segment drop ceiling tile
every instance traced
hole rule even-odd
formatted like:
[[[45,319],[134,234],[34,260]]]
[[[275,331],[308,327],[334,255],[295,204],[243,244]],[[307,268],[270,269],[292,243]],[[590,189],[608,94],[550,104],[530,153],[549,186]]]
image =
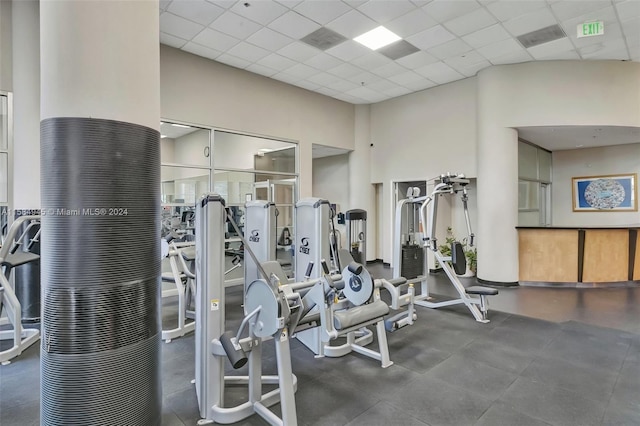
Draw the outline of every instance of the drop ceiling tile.
[[[186,44],[187,42],[186,40],[161,32],[160,33],[160,43],[169,46],[176,48],[180,48]]]
[[[378,98],[379,97],[379,93],[366,87],[357,87],[357,88],[347,91],[346,94],[357,97],[367,100],[374,98]]]
[[[317,74],[306,79],[307,81],[318,84],[324,86],[331,84],[340,80],[340,78],[334,75],[324,72],[322,72]]]
[[[622,28],[627,39],[627,43],[630,45],[637,45],[640,41],[640,18],[636,18],[631,20],[625,21],[622,24]]]
[[[343,0],[343,2],[353,8],[356,8],[360,6],[365,3],[366,3],[367,0]]]
[[[244,39],[256,32],[262,27],[258,24],[232,12],[227,11],[213,22],[209,27],[220,32],[227,34],[239,39]]]
[[[407,71],[402,73],[390,76],[386,79],[395,83],[406,87],[406,84],[421,81],[425,78],[421,75],[413,71]]]
[[[316,90],[317,88],[322,87],[318,84],[314,83],[304,80],[303,80],[296,82],[296,86],[312,91]]]
[[[605,2],[601,0],[590,1],[586,0],[574,1],[576,0],[566,0],[564,1],[560,1],[551,5],[551,9],[558,20],[563,21],[586,14],[586,13],[601,9],[611,4],[609,1]]]
[[[292,9],[294,8],[301,3],[302,3],[302,0],[277,0],[277,4],[278,3],[290,9]]]
[[[493,63],[492,59],[507,55],[516,53],[524,50],[520,44],[514,39],[505,40],[490,44],[477,49],[478,53],[479,53],[487,59]]]
[[[420,81],[407,83],[405,86],[415,92],[421,91],[432,87],[436,86],[437,84],[426,78],[424,78]]]
[[[380,77],[372,73],[365,71],[353,76],[348,77],[347,80],[357,84],[366,86],[372,83],[380,80]]]
[[[159,21],[160,30],[165,33],[173,36],[187,40],[191,40],[195,36],[204,29],[204,26],[167,12],[163,12],[160,16]]]
[[[488,12],[483,7],[461,16],[448,21],[443,24],[447,29],[458,36],[462,36],[490,26],[497,22],[495,18]]]
[[[418,7],[422,7],[431,2],[433,0],[411,0],[411,3],[415,4]]]
[[[246,42],[241,42],[227,51],[230,54],[239,58],[244,59],[250,62],[255,62],[262,58],[266,56],[270,53],[268,50],[258,47]]]
[[[382,92],[392,98],[395,97],[402,96],[406,94],[411,93],[411,90],[403,86],[396,86],[398,87],[386,90]]]
[[[519,63],[532,61],[533,59],[529,53],[523,49],[513,52],[503,55],[497,56],[489,60],[493,65],[510,64],[515,63]]]
[[[224,9],[228,9],[233,6],[236,2],[235,0],[206,0],[210,3],[215,4],[215,5]]]
[[[428,15],[421,9],[416,9],[391,21],[384,24],[384,26],[398,35],[405,38],[432,27],[438,24],[437,22]]]
[[[476,64],[486,62],[486,59],[476,51],[471,51],[461,55],[457,56],[446,59],[444,62],[455,69],[460,68],[464,68],[472,66]]]
[[[268,25],[270,28],[297,40],[320,28],[320,25],[307,18],[306,18],[295,12],[290,10]]]
[[[298,81],[303,80],[299,77],[295,76],[293,76],[285,72],[280,72],[276,74],[271,76],[270,78],[274,79],[290,84],[295,85]]]
[[[452,68],[443,62],[438,62],[433,64],[432,64],[416,69],[415,72],[439,84],[443,84],[452,81],[458,80],[464,78],[464,76],[456,71]]]
[[[222,63],[238,68],[244,69],[252,63],[246,60],[224,53],[216,58],[215,60]]]
[[[202,45],[216,50],[225,51],[232,47],[240,42],[240,40],[212,29],[206,28],[199,34],[195,37],[193,39],[194,42]]]
[[[456,37],[440,25],[438,25],[407,38],[408,42],[421,49],[426,50],[432,47],[446,42],[455,38]]]
[[[390,90],[398,87],[398,85],[397,84],[385,79],[381,79],[377,81],[366,85],[371,89],[380,92],[382,92],[386,90]]]
[[[340,65],[327,71],[328,72],[337,76],[341,78],[347,78],[361,73],[363,70],[359,68],[348,63],[344,63]]]
[[[445,22],[454,18],[470,12],[480,7],[480,4],[473,0],[458,0],[454,1],[448,0],[434,0],[423,7],[424,11],[436,20],[441,23]]]
[[[326,71],[327,70],[335,67],[344,62],[333,56],[329,55],[325,53],[321,53],[317,55],[304,62],[305,64],[320,70]]]
[[[365,3],[357,8],[360,11],[372,19],[382,24],[392,20],[416,8],[417,7],[409,2],[404,2],[384,0],[372,0]]]
[[[314,75],[320,73],[320,71],[312,67],[302,64],[296,64],[295,66],[288,68],[286,72],[291,75],[299,77],[305,79]]]
[[[365,55],[350,61],[350,63],[361,68],[366,69],[373,69],[389,63],[392,61],[390,59],[376,52],[372,52]]]
[[[563,38],[526,49],[534,58],[539,60],[544,59],[570,59],[564,55],[568,52],[574,52],[574,47],[569,38]],[[577,55],[573,55],[578,58]],[[571,55],[565,55],[568,56],[573,56]]]
[[[466,43],[475,48],[477,48],[500,41],[513,37],[503,28],[502,24],[496,24],[464,36],[462,38]]]
[[[397,74],[402,73],[407,71],[407,69],[401,66],[394,62],[390,63],[374,69],[371,72],[379,76],[387,78]]]
[[[497,1],[487,4],[486,7],[499,21],[506,21],[541,8],[546,7],[547,3],[543,0],[522,0],[518,1]]]
[[[428,53],[441,60],[447,58],[457,56],[472,50],[471,46],[459,39],[453,39],[453,40],[431,48],[428,51]]]
[[[324,25],[353,9],[341,1],[303,1],[295,7],[295,11],[308,18],[322,25]]]
[[[262,25],[266,25],[285,13],[290,9],[273,1],[250,1],[248,2],[238,2],[230,9],[235,13]],[[246,8],[245,4],[251,5]]]
[[[173,1],[166,10],[174,14],[206,26],[213,22],[218,17],[224,13],[224,9],[203,0],[186,0],[181,1]]]
[[[212,49],[198,44],[193,42],[189,42],[183,46],[182,49],[183,50],[193,54],[213,60],[220,56],[223,52]]]
[[[396,62],[406,68],[411,69],[415,69],[438,61],[438,58],[435,57],[424,51],[420,51],[415,53],[399,59]]]
[[[294,60],[298,62],[303,62],[317,55],[320,51],[304,43],[296,41],[280,49],[277,53],[290,59]]]
[[[248,71],[268,77],[269,77],[278,73],[278,71],[271,68],[256,64],[255,63],[250,65],[245,68]]]
[[[339,80],[327,86],[329,88],[338,92],[343,93],[356,88],[361,87],[357,84],[346,80]]]
[[[620,39],[619,40],[605,41],[594,46],[590,46],[579,50],[581,55],[585,59],[599,59],[597,60],[616,59],[624,60],[629,59],[629,56],[624,41]]]
[[[369,18],[356,10],[352,10],[325,25],[325,26],[342,35],[350,39],[352,39],[379,26],[377,22]]]
[[[615,6],[622,22],[640,17],[640,3],[636,0],[627,0],[627,1],[616,3]]]
[[[159,9],[162,11],[166,10],[167,6],[171,3],[171,0],[159,0]]]
[[[549,9],[543,8],[504,22],[503,25],[505,29],[515,36],[525,34],[535,30],[541,29],[557,23],[556,19]]]
[[[348,40],[332,48],[325,50],[326,53],[336,57],[345,61],[350,61],[359,57],[363,56],[372,52],[370,49],[352,40]]]
[[[275,69],[279,71],[284,71],[296,65],[296,62],[275,53],[269,55],[256,62],[260,65],[265,66]]]
[[[471,64],[459,64],[457,67],[447,61],[444,62],[461,74],[467,77],[471,77],[474,76],[481,70],[492,65],[489,61],[483,59],[483,61]]]
[[[255,45],[272,51],[276,51],[292,43],[294,40],[284,35],[265,27],[263,27],[245,40]]]

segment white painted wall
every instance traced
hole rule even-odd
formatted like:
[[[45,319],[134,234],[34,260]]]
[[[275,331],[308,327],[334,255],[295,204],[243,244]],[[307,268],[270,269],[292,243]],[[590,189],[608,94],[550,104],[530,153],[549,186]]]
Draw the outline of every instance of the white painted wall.
[[[175,139],[174,144],[174,162],[180,164],[209,167],[210,163],[210,158],[205,156],[205,147],[210,147],[210,131],[206,129],[200,129]]]
[[[12,74],[12,1],[0,1],[0,90],[9,91],[13,91]]]
[[[374,145],[371,149],[371,182],[383,184],[382,196],[384,209],[381,213],[383,234],[378,236],[382,241],[382,260],[391,264],[392,252],[392,239],[394,210],[393,201],[393,181],[427,180],[446,172],[464,173],[471,177],[476,177],[476,81],[474,77],[371,105],[371,140]]]
[[[161,163],[175,163],[175,139],[166,137],[161,139]]]
[[[636,173],[640,176],[640,143],[635,144],[583,149],[556,151],[553,154],[552,211],[553,226],[599,226],[640,224],[640,212],[573,212],[572,203],[572,178],[583,176]]]
[[[161,90],[162,116],[171,119],[278,138],[299,141],[300,169],[300,197],[312,196],[312,143],[349,149],[353,149],[354,119],[354,105],[273,80],[165,46],[161,46]]]

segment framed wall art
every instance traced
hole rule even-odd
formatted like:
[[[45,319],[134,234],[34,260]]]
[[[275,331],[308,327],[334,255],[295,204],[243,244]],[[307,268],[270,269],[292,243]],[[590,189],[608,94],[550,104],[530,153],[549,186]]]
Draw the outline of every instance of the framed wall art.
[[[619,175],[609,175],[577,177],[572,178],[573,211],[578,212],[638,211],[637,196],[637,174],[621,174]]]

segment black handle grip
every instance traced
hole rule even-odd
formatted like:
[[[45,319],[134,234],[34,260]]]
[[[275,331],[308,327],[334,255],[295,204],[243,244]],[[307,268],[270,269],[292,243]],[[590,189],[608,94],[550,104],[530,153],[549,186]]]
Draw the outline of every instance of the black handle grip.
[[[314,261],[310,262],[309,263],[306,270],[305,275],[306,277],[310,277],[314,266]]]
[[[242,348],[236,349],[236,348],[232,341],[233,333],[228,331],[221,335],[219,339],[226,354],[230,362],[234,369],[238,369],[242,367],[247,363],[248,359],[245,353]]]
[[[325,274],[329,274],[329,272],[330,272],[327,264],[325,260],[323,258],[321,261],[322,268]]]

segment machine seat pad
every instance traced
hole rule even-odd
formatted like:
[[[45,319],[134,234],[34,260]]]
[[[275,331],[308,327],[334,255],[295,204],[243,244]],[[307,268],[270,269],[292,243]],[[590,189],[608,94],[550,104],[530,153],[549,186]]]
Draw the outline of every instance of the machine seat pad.
[[[498,293],[498,289],[490,288],[491,287],[476,286],[472,286],[465,289],[465,290],[467,294],[488,295],[497,295]]]
[[[188,262],[190,261],[194,261],[196,257],[196,251],[195,246],[191,247],[187,247],[180,250],[180,252],[184,260]]]
[[[372,303],[359,306],[344,310],[334,312],[334,326],[336,330],[341,330],[349,328],[386,315],[389,313],[389,307],[383,300],[377,300]]]
[[[37,260],[41,257],[37,254],[29,252],[17,251],[15,253],[7,255],[7,256],[2,263],[3,266],[7,266],[9,268],[13,268]]]
[[[389,279],[385,280],[392,285],[396,287],[397,287],[406,283],[407,281],[407,279],[403,277],[399,277],[397,278]]]

